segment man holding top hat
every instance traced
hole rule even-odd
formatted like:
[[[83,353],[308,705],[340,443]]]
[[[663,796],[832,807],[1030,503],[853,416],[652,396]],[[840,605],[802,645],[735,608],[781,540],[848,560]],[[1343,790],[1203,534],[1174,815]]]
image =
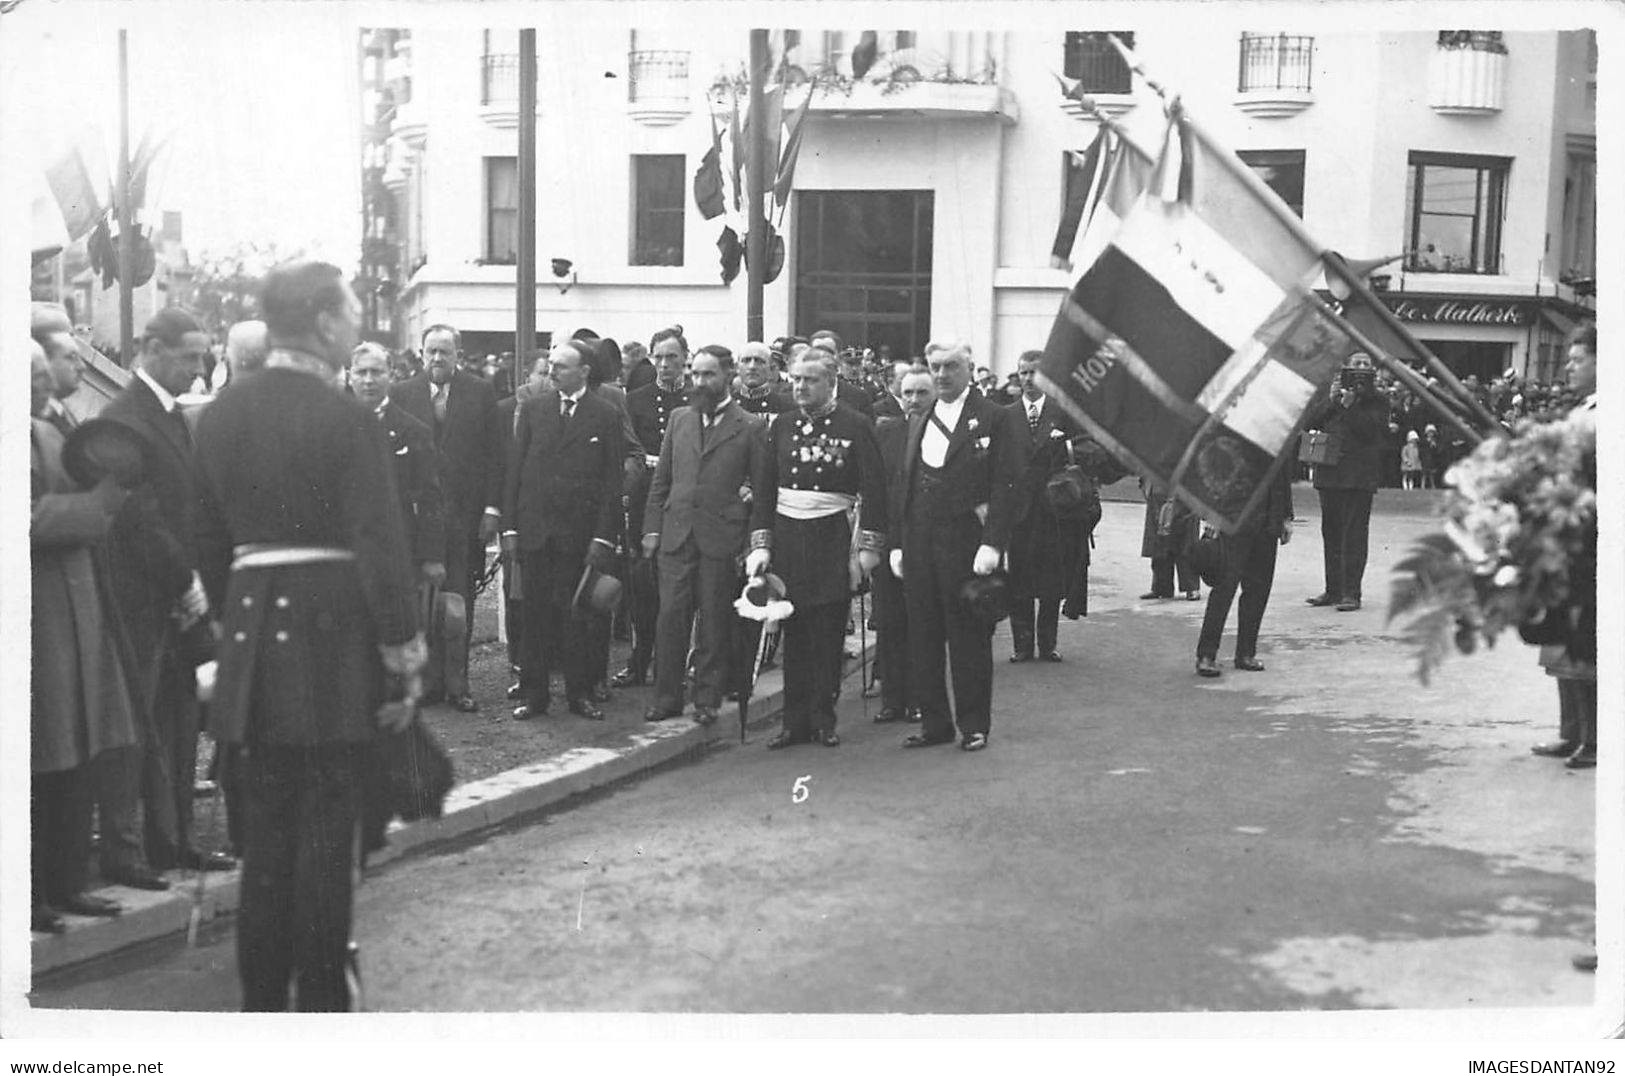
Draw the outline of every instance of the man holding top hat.
[[[911,417],[891,540],[890,567],[903,582],[910,638],[912,702],[923,712],[922,731],[905,739],[904,747],[926,747],[953,741],[956,722],[964,751],[984,749],[990,732],[993,620],[984,614],[991,584],[976,579],[993,575],[1009,545],[1018,507],[1017,484],[1026,461],[1021,414],[991,401],[971,387],[971,359],[968,345],[955,344],[927,349],[927,362],[937,388],[937,401],[925,415]],[[950,709],[945,681],[950,656],[954,706]]]
[[[553,348],[548,359],[554,388],[521,402],[517,413],[502,516],[511,528],[503,533],[504,548],[518,550],[524,583],[521,683],[522,704],[512,712],[517,721],[545,715],[549,706],[549,666],[563,667],[569,712],[598,721],[605,716],[589,695],[593,686],[587,630],[575,609],[585,567],[602,572],[612,560],[621,520],[622,461],[625,455],[620,415],[613,404],[587,390],[587,344],[573,340]]]
[[[660,592],[655,661],[655,700],[644,717],[654,722],[681,714],[690,638],[698,613],[698,631],[693,661],[696,720],[707,725],[715,722],[729,676],[735,614],[731,605],[738,586],[740,559],[746,549],[752,491],[764,483],[767,461],[765,420],[744,410],[729,391],[735,368],[732,356],[703,350],[695,354],[690,370],[690,404],[673,413],[655,468],[643,517],[642,549],[645,557],[659,557]]]
[[[775,416],[769,432],[768,467],[753,500],[751,550],[746,559],[747,574],[758,577],[772,565],[796,611],[784,623],[785,704],[782,731],[767,744],[771,750],[809,741],[837,747],[834,706],[839,687],[845,623],[856,576],[866,576],[879,565],[886,529],[886,478],[872,424],[865,416],[837,402],[836,356],[816,346],[803,353],[790,369],[796,410]],[[861,503],[855,565],[849,511]]]

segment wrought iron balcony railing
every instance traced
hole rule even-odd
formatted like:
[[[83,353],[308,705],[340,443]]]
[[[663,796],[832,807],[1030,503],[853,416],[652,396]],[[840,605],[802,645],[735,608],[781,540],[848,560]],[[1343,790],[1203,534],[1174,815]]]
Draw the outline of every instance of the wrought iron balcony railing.
[[[1280,34],[1268,35],[1243,33],[1241,37],[1238,84],[1238,91],[1287,90],[1309,92],[1311,88],[1314,37]]]
[[[501,54],[488,54],[482,57],[481,105],[516,103],[518,98],[518,55],[514,53]]]

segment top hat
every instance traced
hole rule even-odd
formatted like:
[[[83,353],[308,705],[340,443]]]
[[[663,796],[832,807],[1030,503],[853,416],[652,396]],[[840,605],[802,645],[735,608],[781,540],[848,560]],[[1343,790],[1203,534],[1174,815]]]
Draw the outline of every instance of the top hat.
[[[984,576],[974,576],[966,581],[959,590],[959,597],[972,615],[990,625],[998,623],[1009,615],[1009,597],[1007,577],[1003,571],[996,571]]]
[[[572,600],[572,614],[581,615],[592,613],[607,614],[614,610],[619,601],[622,588],[621,580],[602,572],[588,563],[584,569]]]
[[[785,584],[778,575],[767,573],[747,580],[739,598],[733,604],[741,617],[759,622],[784,620],[793,615],[794,605],[788,601]]]
[[[69,476],[82,487],[90,489],[110,474],[123,489],[134,489],[148,479],[147,449],[143,438],[130,427],[112,419],[94,418],[85,422],[71,432],[65,442],[62,453],[62,463]]]

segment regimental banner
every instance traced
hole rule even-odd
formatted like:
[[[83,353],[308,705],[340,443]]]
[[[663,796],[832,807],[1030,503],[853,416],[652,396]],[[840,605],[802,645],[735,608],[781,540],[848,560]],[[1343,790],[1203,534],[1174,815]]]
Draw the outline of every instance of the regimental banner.
[[[1164,201],[1160,171],[1065,299],[1046,348],[1038,380],[1047,393],[1124,461],[1227,533],[1239,529],[1265,496],[1276,469],[1292,448],[1310,403],[1357,345],[1310,287],[1318,273],[1319,255],[1216,159],[1214,147],[1185,140],[1181,201]],[[1167,149],[1158,170],[1170,167]]]

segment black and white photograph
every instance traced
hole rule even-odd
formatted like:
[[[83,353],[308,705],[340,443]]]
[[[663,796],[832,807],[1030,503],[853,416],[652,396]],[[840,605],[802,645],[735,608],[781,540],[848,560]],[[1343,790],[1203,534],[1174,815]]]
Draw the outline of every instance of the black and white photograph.
[[[0,0],[0,355],[30,372],[29,418],[8,417],[8,545],[31,570],[0,596],[10,662],[0,746],[0,1054],[12,1072],[178,1072],[356,1063],[416,1072],[485,1064],[827,1069],[828,1065],[1604,1073],[1625,1062],[1625,785],[1618,514],[1619,360],[1624,8],[1599,2],[749,2],[656,0]]]

